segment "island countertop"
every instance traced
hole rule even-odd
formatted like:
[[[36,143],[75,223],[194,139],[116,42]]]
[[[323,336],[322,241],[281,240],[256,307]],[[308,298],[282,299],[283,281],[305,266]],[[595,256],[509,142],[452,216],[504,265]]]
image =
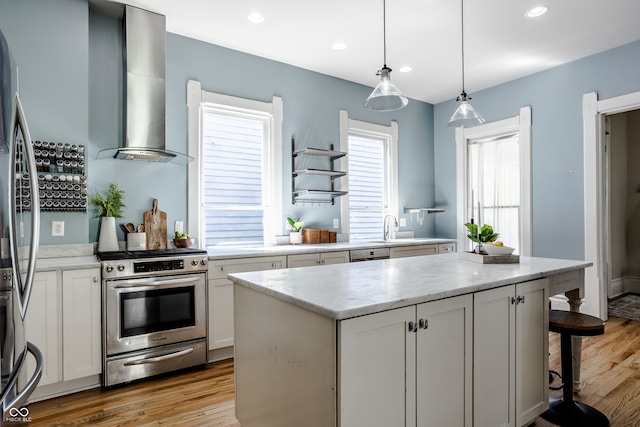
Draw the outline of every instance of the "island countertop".
[[[458,258],[458,254],[445,254],[354,263],[230,274],[229,278],[237,285],[247,287],[333,319],[340,320],[440,299],[518,283],[578,270],[591,266],[591,262],[571,260],[530,257],[521,257],[518,264],[482,264]]]

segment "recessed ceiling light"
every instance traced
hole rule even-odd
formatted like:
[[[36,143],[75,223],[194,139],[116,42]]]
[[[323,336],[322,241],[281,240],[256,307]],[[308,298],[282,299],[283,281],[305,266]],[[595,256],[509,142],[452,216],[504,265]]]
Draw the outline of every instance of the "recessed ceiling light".
[[[409,72],[412,71],[412,67],[408,66],[404,66],[400,68],[399,71],[405,73],[405,72]]]
[[[264,20],[265,19],[263,15],[257,12],[255,12],[248,15],[248,20],[253,23],[262,23]]]
[[[332,47],[335,50],[342,50],[346,49],[347,45],[345,43],[341,42],[337,42],[333,44]]]
[[[537,6],[528,10],[525,14],[526,17],[533,18],[538,17],[543,15],[549,10],[549,6]]]

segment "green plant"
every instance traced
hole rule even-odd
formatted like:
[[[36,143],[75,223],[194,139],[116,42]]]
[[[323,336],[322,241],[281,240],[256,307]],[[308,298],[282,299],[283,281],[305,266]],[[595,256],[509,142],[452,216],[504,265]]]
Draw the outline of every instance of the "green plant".
[[[302,228],[304,224],[304,221],[300,221],[298,217],[298,219],[294,221],[291,217],[288,217],[287,220],[291,229],[295,232],[299,232]]]
[[[478,225],[470,223],[464,223],[465,227],[467,228],[469,233],[467,237],[474,242],[478,243],[493,242],[498,238],[499,234],[494,232],[492,226],[484,224],[480,229],[480,233],[478,233]]]
[[[101,218],[104,217],[109,217],[122,218],[122,211],[125,206],[123,202],[125,191],[118,188],[118,184],[113,182],[107,191],[104,198],[98,191],[95,196],[89,200],[89,204],[92,205],[97,206],[97,217]]]

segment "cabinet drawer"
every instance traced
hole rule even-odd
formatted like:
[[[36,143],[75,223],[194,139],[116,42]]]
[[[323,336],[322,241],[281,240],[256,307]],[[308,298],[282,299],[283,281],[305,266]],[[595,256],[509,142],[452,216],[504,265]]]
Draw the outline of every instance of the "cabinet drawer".
[[[232,259],[210,262],[209,267],[209,279],[213,279],[226,278],[228,274],[255,271],[285,268],[286,266],[286,257],[282,256],[283,257],[264,257],[256,258]]]
[[[410,257],[428,255],[433,255],[438,253],[438,245],[435,244],[431,245],[412,246],[400,247],[394,247],[390,248],[390,257],[393,258]]]
[[[447,253],[451,253],[455,252],[455,243],[440,243],[442,244],[438,244],[438,253],[440,254]]]

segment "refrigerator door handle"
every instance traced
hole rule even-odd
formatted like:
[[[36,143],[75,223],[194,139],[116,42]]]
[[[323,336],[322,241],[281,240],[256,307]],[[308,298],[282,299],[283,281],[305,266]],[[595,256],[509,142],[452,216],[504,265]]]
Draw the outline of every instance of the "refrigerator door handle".
[[[24,147],[26,156],[31,192],[31,237],[28,268],[24,283],[24,288],[18,292],[19,296],[18,301],[21,318],[24,319],[25,314],[27,309],[35,273],[37,252],[39,243],[40,225],[39,212],[40,208],[37,172],[35,165],[35,158],[31,139],[23,109],[18,95],[16,95],[16,121],[21,129],[24,141]]]
[[[11,414],[9,413],[12,408],[20,409],[26,402],[37,386],[42,374],[43,362],[43,358],[41,352],[35,345],[30,342],[27,342],[27,351],[33,354],[36,362],[36,366],[35,371],[23,390],[10,402],[6,402],[3,398],[2,403],[2,421],[8,418]],[[14,387],[18,377],[17,373],[13,375],[6,387],[5,392]],[[22,363],[17,364],[16,366],[26,366],[26,357],[22,357]]]

